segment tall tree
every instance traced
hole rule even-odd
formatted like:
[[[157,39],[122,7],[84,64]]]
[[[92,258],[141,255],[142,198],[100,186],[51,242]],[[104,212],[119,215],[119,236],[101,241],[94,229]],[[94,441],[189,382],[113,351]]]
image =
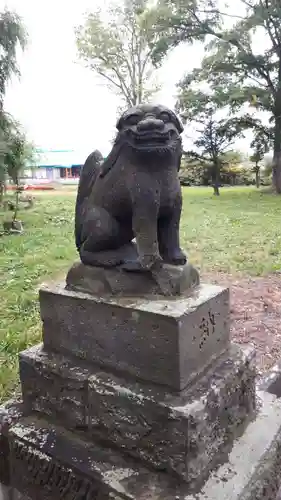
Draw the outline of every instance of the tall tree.
[[[206,36],[211,40],[207,47],[208,54],[204,59],[201,67],[197,72],[197,77],[201,74],[201,79],[207,79],[212,86],[220,89],[225,101],[237,107],[245,103],[250,103],[255,105],[257,109],[266,111],[270,113],[274,127],[274,140],[273,183],[277,193],[281,194],[281,21],[281,7],[280,0],[240,0],[235,5],[236,12],[240,9],[245,11],[245,15],[232,15],[233,21],[231,28],[225,29],[225,20],[231,16],[226,10],[222,11],[219,0],[158,0],[158,14],[153,28],[162,36],[154,49],[154,58],[159,61],[167,52],[172,47],[183,41],[205,40]],[[262,52],[256,51],[255,40],[259,37],[264,40]]]
[[[8,150],[9,146],[9,139],[12,126],[12,121],[10,117],[2,110],[0,113],[0,205],[2,204],[6,186],[7,170],[5,160],[5,156]]]
[[[8,146],[4,156],[4,161],[8,175],[16,187],[16,200],[13,220],[15,221],[17,216],[19,205],[19,197],[22,187],[20,184],[20,177],[27,164],[31,165],[35,164],[36,154],[34,145],[30,142],[28,140],[25,134],[17,123],[14,123],[13,129],[11,129],[9,137]]]
[[[184,122],[193,125],[195,134],[193,150],[186,153],[187,157],[201,160],[204,164],[211,165],[212,182],[215,195],[219,195],[220,177],[220,171],[226,160],[225,155],[231,148],[237,138],[243,136],[245,130],[250,126],[252,121],[251,117],[221,117],[219,111],[219,97],[214,94],[205,93],[200,90],[196,90],[191,88],[187,89],[184,85],[179,94],[179,99],[176,106]]]
[[[87,16],[84,24],[76,29],[76,37],[79,57],[93,70],[106,81],[110,89],[121,98],[126,105],[130,107],[148,99],[158,89],[152,78],[154,70],[151,60],[153,48],[149,45],[153,38],[151,28],[151,19],[149,15],[148,1],[142,0],[122,0],[119,5],[111,4],[108,8],[105,18],[101,10],[97,10]]]
[[[26,31],[20,17],[15,13],[7,10],[0,14],[0,101],[1,109],[3,106],[3,100],[5,93],[7,84],[12,76],[19,73],[16,56],[16,52],[19,45],[23,48],[25,47],[27,38]]]
[[[5,179],[7,174],[5,161],[5,156],[9,149],[10,140],[9,139],[14,127],[12,118],[3,110],[3,101],[7,85],[11,77],[15,74],[19,75],[19,70],[17,65],[16,52],[18,46],[25,47],[27,36],[21,18],[16,14],[7,10],[0,14],[0,204],[2,200],[5,188]]]
[[[264,158],[265,154],[268,153],[272,144],[272,134],[269,128],[267,131],[264,127],[259,130],[256,130],[255,136],[251,144],[251,148],[253,149],[253,153],[250,157],[250,161],[255,164],[254,165],[253,169],[255,173],[256,183],[256,187],[259,188],[260,186],[260,173],[261,163]]]

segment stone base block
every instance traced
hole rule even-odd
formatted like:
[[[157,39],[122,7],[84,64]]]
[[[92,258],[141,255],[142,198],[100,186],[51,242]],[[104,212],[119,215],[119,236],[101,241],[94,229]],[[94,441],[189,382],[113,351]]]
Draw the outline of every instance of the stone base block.
[[[86,266],[79,261],[71,267],[66,278],[66,288],[70,290],[102,296],[106,294],[117,296],[142,296],[157,295],[174,296],[182,294],[198,285],[200,281],[198,271],[189,263],[183,266],[177,266],[164,264],[162,269],[155,273],[155,277],[151,272],[127,272],[117,267],[109,268],[105,268],[90,266]]]
[[[14,426],[10,431],[11,469],[14,487],[34,500],[88,499],[110,500],[272,500],[276,498],[280,483],[281,467],[281,402],[269,394],[263,393],[261,408],[256,420],[249,425],[243,436],[237,440],[229,456],[229,462],[213,472],[201,491],[191,493],[190,486],[180,484],[178,480],[174,480],[164,473],[153,473],[132,459],[125,458],[114,450],[93,445],[69,432],[39,420],[27,419]]]
[[[167,500],[171,499],[170,493],[177,492],[178,486],[176,481],[163,474],[150,472],[149,470],[132,460],[125,458],[112,449],[106,448],[91,444],[57,426],[48,423],[42,420],[27,419],[10,429],[11,469],[14,485],[19,491],[30,496],[32,500],[63,500],[69,499],[82,500],[86,499],[109,500]]]
[[[259,404],[261,408],[256,420],[249,425],[245,433],[235,444],[229,456],[229,461],[212,474],[198,495],[187,495],[184,500],[276,500],[281,484],[281,401],[270,394],[265,392],[258,392]]]
[[[17,490],[13,488],[8,487],[0,483],[0,500],[32,500],[30,499],[24,495],[23,495]]]
[[[150,300],[143,298],[101,298],[81,293],[69,291],[62,285],[46,286],[40,290],[40,303],[43,326],[43,341],[46,349],[73,355],[123,373],[128,373],[139,379],[164,385],[175,391],[183,390],[208,368],[212,362],[220,356],[229,345],[229,290],[220,287],[209,285],[201,285],[186,297]]]
[[[9,487],[11,479],[10,477],[9,458],[9,449],[8,436],[9,428],[19,420],[24,414],[23,403],[19,400],[12,400],[7,402],[2,406],[0,406],[0,484],[3,486],[2,491],[8,492],[8,490],[3,487],[5,486]]]
[[[260,390],[268,392],[278,397],[279,399],[281,396],[281,360],[274,365],[265,373],[262,375],[258,381],[258,386]]]
[[[35,411],[48,416],[55,421],[59,421],[70,429],[83,431],[88,440],[97,441],[108,446],[116,446],[124,452],[142,461],[155,469],[165,470],[189,482],[202,481],[214,465],[222,462],[234,441],[242,432],[255,414],[255,366],[254,352],[250,350],[243,350],[233,345],[230,349],[208,373],[190,390],[183,391],[180,395],[173,395],[160,386],[152,386],[124,379],[93,368],[82,362],[77,366],[77,360],[71,360],[60,355],[46,352],[39,346],[20,354],[20,374],[25,407],[27,412]]]

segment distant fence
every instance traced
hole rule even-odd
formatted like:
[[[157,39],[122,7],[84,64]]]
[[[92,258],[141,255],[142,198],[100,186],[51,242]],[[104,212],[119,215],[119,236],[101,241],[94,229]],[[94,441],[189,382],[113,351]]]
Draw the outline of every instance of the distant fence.
[[[60,178],[52,180],[53,179],[37,178],[22,178],[21,180],[20,178],[20,183],[24,185],[35,185],[33,186],[40,185],[46,185],[50,184],[63,185],[78,185],[79,181],[79,178]]]

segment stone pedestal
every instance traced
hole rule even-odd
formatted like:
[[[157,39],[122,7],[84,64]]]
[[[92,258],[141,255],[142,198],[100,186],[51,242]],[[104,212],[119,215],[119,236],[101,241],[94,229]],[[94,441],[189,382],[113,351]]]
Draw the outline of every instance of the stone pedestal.
[[[197,377],[206,370],[211,363],[222,354],[229,345],[229,294],[227,289],[210,285],[201,285],[189,295],[178,298],[158,299],[136,298],[100,298],[82,293],[65,290],[63,283],[57,286],[45,287],[40,290],[40,305],[43,324],[43,340],[45,349],[72,355],[115,371],[122,372],[142,380],[167,386],[176,391],[184,389]]]
[[[199,285],[200,280],[198,271],[189,263],[182,266],[176,266],[164,264],[162,269],[154,273],[148,272],[126,272],[120,267],[104,269],[100,267],[86,266],[80,262],[76,262],[70,269],[66,277],[66,288],[69,290],[87,293],[98,296],[123,296],[132,297],[149,296],[153,297],[165,294],[176,296],[180,295],[193,288]],[[132,260],[137,260],[137,250],[135,250]]]
[[[40,306],[43,325],[43,343],[20,354],[20,373],[23,400],[17,419],[10,419],[3,439],[7,446],[1,459],[7,472],[6,483],[31,499],[162,500],[275,500],[280,483],[281,467],[281,403],[271,394],[261,390],[256,407],[254,351],[230,344],[229,335],[229,294],[227,289],[203,284],[177,298],[99,297],[65,289],[65,283],[43,287],[40,291]],[[7,414],[16,416],[16,411],[10,407]]]
[[[255,376],[253,352],[232,346],[198,382],[194,387],[177,395],[170,393],[165,388],[136,382],[89,367],[82,362],[76,363],[71,359],[45,351],[40,346],[22,353],[20,361],[20,371],[25,405],[28,413],[38,412],[74,431],[78,430],[89,440],[116,446],[122,451],[156,469],[167,471],[180,477],[188,483],[199,483],[208,473],[213,465],[224,458],[236,438],[241,435],[246,426],[253,417],[255,410]]]

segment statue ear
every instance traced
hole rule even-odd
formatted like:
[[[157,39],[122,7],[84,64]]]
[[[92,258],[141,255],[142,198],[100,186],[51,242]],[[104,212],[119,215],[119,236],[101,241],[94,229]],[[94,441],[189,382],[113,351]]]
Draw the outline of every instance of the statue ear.
[[[123,121],[123,114],[118,120],[116,124],[116,127],[119,132],[122,128],[124,119]]]
[[[178,116],[174,113],[174,118],[177,129],[180,134],[184,131],[184,128],[182,123]]]
[[[122,146],[122,141],[118,141],[119,137],[117,135],[117,137],[114,144],[112,149],[108,156],[105,160],[101,166],[100,173],[100,177],[105,177],[105,176],[114,166],[120,154]]]

